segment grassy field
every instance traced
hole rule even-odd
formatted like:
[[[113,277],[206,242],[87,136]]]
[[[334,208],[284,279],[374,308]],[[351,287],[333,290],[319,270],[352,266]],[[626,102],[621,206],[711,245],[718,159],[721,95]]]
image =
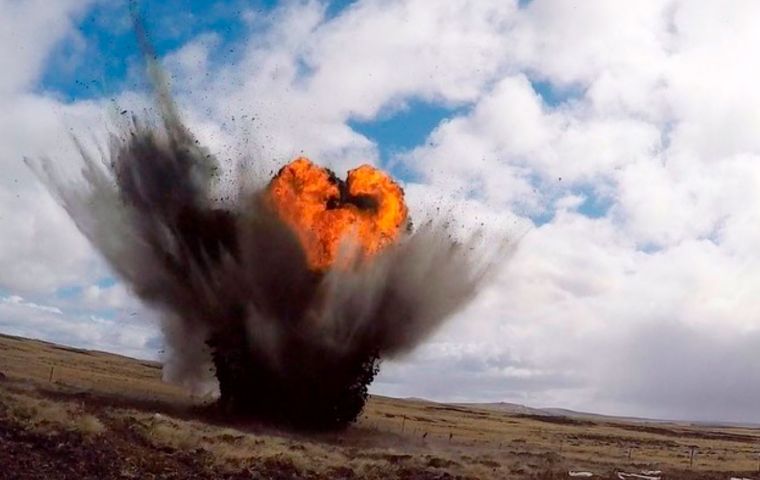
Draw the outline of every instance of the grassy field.
[[[343,433],[313,435],[295,434],[230,419],[177,388],[161,382],[161,370],[158,364],[103,353],[77,350],[32,340],[0,336],[0,478],[126,478],[335,479],[572,478],[570,472],[592,472],[595,478],[619,478],[618,473],[663,472],[647,476],[665,478],[759,478],[760,430],[747,428],[709,428],[679,424],[580,420],[571,418],[516,415],[491,410],[373,396],[359,422]]]

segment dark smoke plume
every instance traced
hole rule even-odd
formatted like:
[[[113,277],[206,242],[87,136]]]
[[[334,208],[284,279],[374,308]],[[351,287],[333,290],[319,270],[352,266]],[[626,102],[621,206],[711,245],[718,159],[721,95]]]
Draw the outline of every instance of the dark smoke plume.
[[[156,89],[159,118],[151,122],[133,118],[120,134],[112,135],[108,151],[94,155],[77,142],[83,161],[82,180],[67,183],[49,159],[28,162],[53,192],[80,229],[120,276],[144,302],[162,312],[168,363],[180,380],[191,383],[213,365],[221,396],[219,401],[227,411],[301,429],[337,429],[355,420],[365,404],[367,388],[377,372],[380,360],[409,352],[473,297],[506,245],[487,246],[477,234],[462,240],[454,239],[444,221],[427,221],[373,258],[351,268],[336,268],[320,274],[309,269],[298,237],[263,203],[262,194],[241,178],[236,202],[221,204],[215,196],[220,165],[181,122],[157,66],[149,60],[149,71]]]

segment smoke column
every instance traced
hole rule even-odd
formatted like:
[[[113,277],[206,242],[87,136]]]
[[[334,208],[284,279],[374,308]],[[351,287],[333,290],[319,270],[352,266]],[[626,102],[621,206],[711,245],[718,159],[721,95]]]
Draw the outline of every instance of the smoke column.
[[[264,202],[265,190],[246,186],[253,183],[239,178],[237,201],[223,204],[215,199],[220,167],[215,157],[200,144],[180,120],[159,68],[149,55],[148,72],[155,89],[158,117],[150,122],[133,117],[120,134],[112,135],[108,149],[94,154],[77,142],[82,159],[81,180],[66,182],[51,159],[26,160],[61,203],[82,232],[138,297],[161,313],[167,353],[166,363],[180,382],[191,385],[212,369],[220,385],[220,404],[226,412],[254,417],[277,424],[302,429],[336,429],[351,423],[361,412],[381,358],[392,358],[410,352],[452,314],[468,303],[506,250],[507,242],[486,245],[479,234],[455,239],[444,220],[431,219],[405,231],[398,240],[366,261],[320,271],[311,270],[297,234]]]

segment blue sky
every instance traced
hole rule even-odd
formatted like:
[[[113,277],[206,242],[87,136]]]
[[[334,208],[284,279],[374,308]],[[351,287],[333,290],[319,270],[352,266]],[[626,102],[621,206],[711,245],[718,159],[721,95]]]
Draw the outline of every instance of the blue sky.
[[[213,61],[220,64],[236,62],[235,48],[250,35],[255,35],[256,25],[247,23],[241,15],[242,9],[249,9],[266,18],[277,6],[277,0],[234,1],[222,3],[199,0],[186,1],[174,0],[168,1],[144,0],[139,2],[123,1],[110,2],[99,1],[76,21],[77,35],[58,43],[52,52],[37,87],[38,91],[51,93],[69,102],[105,97],[127,89],[146,88],[139,75],[130,75],[130,68],[139,69],[140,51],[131,26],[130,12],[134,9],[140,12],[154,47],[159,55],[167,55],[203,33],[214,33],[222,39],[210,56]],[[466,111],[466,105],[452,107],[412,98],[402,108],[369,121],[350,121],[351,127],[376,142],[386,160],[392,153],[410,149],[422,143],[433,129],[443,120]],[[533,85],[535,90],[549,106],[555,106],[576,96],[572,89],[558,89],[546,80],[534,80]],[[355,0],[331,0],[325,7],[327,20],[336,17],[353,4]]]
[[[146,89],[142,77],[129,69],[139,70],[140,52],[130,21],[130,2],[101,2],[96,3],[83,17],[77,19],[77,36],[59,43],[53,51],[37,87],[39,91],[51,93],[69,102],[106,97],[128,89]],[[240,14],[244,7],[266,18],[277,6],[276,0],[262,0],[219,3],[202,0],[184,1],[177,0],[165,1],[146,0],[136,3],[158,55],[166,55],[205,33],[214,33],[222,39],[211,54],[212,65],[234,63],[237,59],[235,51],[249,35],[255,35],[256,25],[247,23]],[[392,153],[410,149],[422,143],[431,131],[444,119],[463,111],[463,107],[451,107],[412,99],[401,109],[369,121],[350,121],[351,127],[377,143],[385,159]],[[336,16],[355,2],[349,0],[329,1],[325,7],[327,20]],[[541,83],[541,93],[547,95],[547,101],[555,102],[559,99],[549,85]],[[72,63],[71,57],[79,58]]]
[[[248,24],[241,13],[247,10],[265,18],[278,6],[277,0],[263,0],[216,2],[201,0],[144,0],[140,1],[126,0],[109,1],[99,0],[82,16],[76,18],[77,36],[58,43],[53,52],[38,86],[41,91],[55,92],[69,101],[101,97],[116,93],[126,88],[141,88],[140,77],[129,78],[129,68],[135,68],[140,59],[139,47],[132,29],[131,11],[139,11],[156,51],[161,56],[177,49],[203,33],[214,32],[221,40],[213,54],[215,62],[230,62],[236,60],[235,47],[257,29],[256,22]],[[328,18],[337,16],[354,2],[350,0],[336,0],[328,3],[325,8]],[[74,55],[83,51],[86,55]],[[72,63],[71,57],[79,59]]]
[[[190,40],[205,32],[214,32],[223,40],[218,48],[217,57],[234,56],[231,48],[247,34],[249,28],[244,22],[240,14],[244,2],[230,2],[224,4],[199,0],[187,1],[171,1],[115,2],[98,1],[83,17],[77,19],[77,36],[60,42],[52,54],[39,86],[41,90],[56,92],[69,101],[100,97],[115,93],[127,88],[138,88],[143,85],[129,84],[129,69],[134,67],[140,59],[139,49],[132,27],[131,12],[133,8],[140,12],[155,48],[160,56],[180,47]],[[274,8],[274,1],[252,2],[254,10],[264,13]],[[72,64],[67,61],[77,49],[84,50],[86,55],[78,55],[78,61]],[[245,2],[251,8],[251,2]]]

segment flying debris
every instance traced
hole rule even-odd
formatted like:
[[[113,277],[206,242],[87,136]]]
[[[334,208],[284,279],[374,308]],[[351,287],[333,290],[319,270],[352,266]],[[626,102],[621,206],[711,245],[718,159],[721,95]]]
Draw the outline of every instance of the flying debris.
[[[166,345],[165,372],[170,378],[190,386],[204,381],[213,371],[219,386],[221,408],[230,414],[253,417],[292,428],[320,430],[341,428],[355,420],[365,404],[368,386],[378,372],[380,360],[410,352],[450,316],[471,300],[507,246],[507,241],[486,245],[478,233],[463,237],[454,236],[443,219],[429,219],[413,229],[401,187],[387,174],[366,164],[350,171],[345,180],[302,157],[286,165],[260,189],[238,177],[236,202],[218,201],[220,164],[181,122],[158,67],[149,57],[149,71],[155,88],[160,117],[152,121],[131,117],[121,135],[112,136],[109,150],[96,156],[80,145],[83,177],[75,183],[66,181],[50,159],[28,161],[82,231],[136,295],[162,313],[162,327]]]

